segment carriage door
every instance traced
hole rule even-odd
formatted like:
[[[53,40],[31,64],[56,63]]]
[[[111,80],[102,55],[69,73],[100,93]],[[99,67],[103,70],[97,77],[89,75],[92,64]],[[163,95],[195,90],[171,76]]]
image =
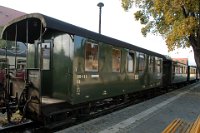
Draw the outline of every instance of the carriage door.
[[[40,45],[38,49],[39,51],[40,58],[39,62],[39,66],[41,70],[41,96],[51,96],[52,90],[52,78],[51,61],[52,45],[52,40],[44,40],[44,42],[39,44]]]

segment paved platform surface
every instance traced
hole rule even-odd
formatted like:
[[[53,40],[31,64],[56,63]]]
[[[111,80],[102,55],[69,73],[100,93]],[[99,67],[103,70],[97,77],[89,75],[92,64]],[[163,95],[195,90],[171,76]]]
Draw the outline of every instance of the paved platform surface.
[[[195,120],[200,114],[200,82],[193,84],[172,92],[165,94],[144,102],[140,103],[112,113],[92,120],[72,127],[59,131],[57,133],[161,133],[168,124],[173,120],[177,118],[181,118],[189,122]]]

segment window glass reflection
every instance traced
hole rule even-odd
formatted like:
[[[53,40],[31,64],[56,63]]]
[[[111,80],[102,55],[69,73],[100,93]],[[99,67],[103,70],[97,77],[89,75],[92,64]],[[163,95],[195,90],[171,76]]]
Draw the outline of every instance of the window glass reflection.
[[[97,44],[87,42],[85,46],[85,71],[96,71],[94,72],[98,71],[98,50],[99,48]]]
[[[112,49],[112,71],[115,72],[120,72],[120,68],[121,58],[121,51],[117,49]]]

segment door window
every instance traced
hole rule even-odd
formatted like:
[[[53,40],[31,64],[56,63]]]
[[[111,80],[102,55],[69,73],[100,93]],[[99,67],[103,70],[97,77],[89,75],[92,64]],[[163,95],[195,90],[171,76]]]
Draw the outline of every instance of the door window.
[[[149,72],[154,72],[154,57],[153,56],[149,56]]]
[[[50,68],[50,43],[42,43],[41,54],[41,68],[44,70],[49,70]]]
[[[157,73],[161,73],[162,72],[161,67],[161,59],[157,57],[156,60],[156,71]]]
[[[141,53],[139,55],[139,70],[140,72],[144,72],[145,68],[145,64],[146,66],[145,61],[145,54]]]
[[[134,72],[134,53],[128,53],[127,58],[127,66],[128,72]]]

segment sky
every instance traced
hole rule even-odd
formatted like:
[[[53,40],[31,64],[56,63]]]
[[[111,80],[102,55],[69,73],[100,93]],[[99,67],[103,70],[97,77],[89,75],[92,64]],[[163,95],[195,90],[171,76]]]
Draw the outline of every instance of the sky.
[[[0,5],[6,7],[14,9],[22,12],[29,13],[39,13],[47,15],[72,24],[98,33],[99,19],[99,7],[96,5],[100,2],[104,2],[104,7],[102,7],[101,28],[101,34],[124,41],[143,48],[165,55],[168,55],[174,58],[189,58],[189,64],[195,65],[192,49],[180,49],[169,53],[166,45],[165,44],[165,40],[160,36],[148,34],[147,37],[144,37],[141,32],[142,25],[134,19],[134,13],[137,9],[134,7],[128,11],[124,11],[121,5],[121,0],[55,0],[57,1],[51,0],[1,0]]]

